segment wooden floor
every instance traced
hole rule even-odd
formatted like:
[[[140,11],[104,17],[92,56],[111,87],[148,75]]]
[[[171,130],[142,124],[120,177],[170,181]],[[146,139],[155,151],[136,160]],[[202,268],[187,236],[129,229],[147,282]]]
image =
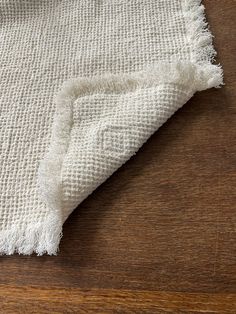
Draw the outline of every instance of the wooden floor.
[[[218,90],[214,89],[199,93],[171,118],[141,149],[133,158],[100,187],[73,213],[64,226],[64,236],[61,243],[59,256],[54,257],[18,256],[0,257],[0,313],[115,313],[119,314],[134,313],[236,313],[236,75],[236,31],[236,0],[205,0],[208,18],[215,37],[215,45],[219,54],[219,60],[224,67],[226,87]]]

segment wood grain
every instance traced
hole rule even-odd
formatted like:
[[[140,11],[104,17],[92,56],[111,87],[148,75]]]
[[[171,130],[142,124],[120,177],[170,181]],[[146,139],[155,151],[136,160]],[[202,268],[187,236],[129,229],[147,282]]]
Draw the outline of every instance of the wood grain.
[[[99,289],[83,290],[76,288],[71,289],[55,288],[17,287],[11,287],[6,290],[4,286],[0,286],[0,300],[2,303],[2,309],[8,313],[10,309],[16,313],[45,313],[45,308],[51,308],[54,313],[78,313],[78,308],[80,313],[157,313],[176,313],[180,311],[183,313],[195,312],[214,313],[219,310],[225,313],[235,313],[236,301],[236,294],[205,294],[181,293],[171,292],[131,291],[127,290],[103,289]],[[15,307],[16,301],[19,306]]]
[[[177,313],[236,313],[236,187],[236,91],[235,34],[236,24],[235,20],[236,0],[205,0],[209,24],[214,34],[220,62],[224,68],[226,85],[221,89],[214,89],[198,93],[161,128],[140,150],[133,158],[120,169],[75,210],[64,226],[64,232],[59,255],[55,257],[4,256],[0,258],[0,313]]]

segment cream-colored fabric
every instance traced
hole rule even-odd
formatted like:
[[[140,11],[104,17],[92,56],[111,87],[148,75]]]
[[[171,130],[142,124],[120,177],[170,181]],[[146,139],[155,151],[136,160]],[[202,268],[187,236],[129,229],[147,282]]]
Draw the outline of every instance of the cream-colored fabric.
[[[11,254],[15,252],[26,254],[37,253],[55,254],[58,248],[63,223],[76,206],[138,150],[143,143],[179,108],[197,91],[219,86],[222,82],[222,72],[220,67],[212,64],[215,52],[212,46],[212,39],[204,19],[204,9],[199,0],[54,0],[28,1],[14,0],[0,0],[0,41],[1,45],[0,62],[0,178],[0,253]]]

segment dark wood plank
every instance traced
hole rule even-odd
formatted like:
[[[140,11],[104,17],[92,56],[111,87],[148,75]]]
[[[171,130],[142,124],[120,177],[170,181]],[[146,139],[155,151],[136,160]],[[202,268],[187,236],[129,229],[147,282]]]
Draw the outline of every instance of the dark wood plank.
[[[236,157],[236,67],[235,22],[236,0],[206,0],[207,15],[215,38],[215,44],[219,54],[219,60],[224,67],[226,87],[218,90],[210,90],[196,94],[193,99],[180,110],[142,147],[136,156],[119,170],[75,210],[64,226],[64,235],[60,249],[60,254],[56,257],[30,257],[20,256],[0,257],[0,282],[1,286],[0,291],[4,305],[3,313],[22,313],[29,313],[30,306],[36,313],[49,312],[52,305],[57,313],[73,312],[76,305],[80,302],[81,313],[88,313],[91,308],[97,313],[134,313],[146,313],[138,309],[148,309],[147,313],[161,312],[186,313],[198,312],[211,313],[236,313],[235,299],[236,285],[236,177],[235,173]],[[67,312],[63,312],[63,302],[67,302],[72,293],[72,304]],[[60,294],[60,301],[50,296]],[[122,302],[121,307],[117,306],[117,302]],[[124,289],[130,291],[125,295]],[[133,303],[138,298],[138,304]]]
[[[222,313],[235,313],[236,303],[236,294],[202,294],[167,292],[135,291],[109,289],[98,289],[84,290],[78,289],[48,288],[42,287],[38,288],[34,287],[11,287],[7,289],[5,286],[0,286],[0,299],[4,313],[36,313],[38,314],[45,313],[45,309],[50,308],[51,313],[108,313],[138,313],[142,314],[157,313]],[[18,307],[14,307],[17,301]]]

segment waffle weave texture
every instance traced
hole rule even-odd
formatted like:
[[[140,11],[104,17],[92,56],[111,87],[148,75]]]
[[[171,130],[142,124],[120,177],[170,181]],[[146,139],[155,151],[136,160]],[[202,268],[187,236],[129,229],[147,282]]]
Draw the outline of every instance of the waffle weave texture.
[[[1,46],[0,61],[0,178],[0,253],[5,254],[22,253],[53,254],[57,253],[63,223],[75,207],[118,168],[129,159],[156,130],[197,91],[219,86],[222,82],[222,72],[220,67],[212,64],[215,54],[212,44],[212,38],[204,18],[204,9],[199,0],[52,0],[30,1],[12,0],[0,0],[0,42]]]

